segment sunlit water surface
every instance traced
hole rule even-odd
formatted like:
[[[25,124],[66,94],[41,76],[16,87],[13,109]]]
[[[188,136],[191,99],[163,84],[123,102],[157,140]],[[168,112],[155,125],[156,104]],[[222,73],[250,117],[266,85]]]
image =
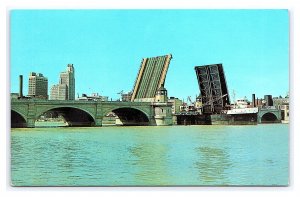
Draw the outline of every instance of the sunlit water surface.
[[[89,128],[45,128],[23,129],[12,129],[11,136],[11,180],[13,186],[156,186],[197,185],[201,186],[210,185],[287,185],[289,181],[289,136],[288,125],[280,124],[271,124],[269,125],[245,126],[181,126],[159,127],[111,127]]]

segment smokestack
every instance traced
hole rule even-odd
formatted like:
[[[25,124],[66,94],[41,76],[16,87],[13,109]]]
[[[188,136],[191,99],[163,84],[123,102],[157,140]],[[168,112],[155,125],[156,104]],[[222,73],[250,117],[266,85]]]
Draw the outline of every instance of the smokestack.
[[[19,75],[19,97],[22,98],[23,96],[23,75]]]
[[[255,94],[252,94],[252,106],[255,107],[256,107],[256,103]]]
[[[272,95],[266,95],[265,94],[264,99],[266,102],[266,106],[273,106],[273,102]]]

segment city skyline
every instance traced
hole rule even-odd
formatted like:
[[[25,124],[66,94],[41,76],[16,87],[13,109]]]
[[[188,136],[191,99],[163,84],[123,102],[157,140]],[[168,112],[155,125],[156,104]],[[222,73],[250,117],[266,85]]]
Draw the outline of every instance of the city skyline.
[[[50,90],[50,100],[75,100],[75,70],[72,63],[67,65],[67,70],[60,73],[59,83],[52,86]]]
[[[76,90],[75,94],[90,93],[96,92],[114,99],[121,98],[117,93],[121,91],[132,91],[134,83],[142,58],[159,56],[171,53],[173,55],[166,78],[165,86],[168,91],[168,95],[184,99],[188,96],[194,97],[200,93],[194,68],[195,66],[219,63],[223,64],[229,92],[235,91],[237,98],[246,96],[250,100],[252,92],[261,98],[267,94],[285,96],[289,89],[289,58],[288,49],[289,45],[288,10],[127,10],[55,10],[13,10],[11,16],[11,92],[18,92],[18,75],[28,76],[29,72],[39,72],[48,78],[49,87],[55,84],[60,71],[66,64],[71,63],[76,67]],[[29,92],[26,77],[24,77],[24,93]]]

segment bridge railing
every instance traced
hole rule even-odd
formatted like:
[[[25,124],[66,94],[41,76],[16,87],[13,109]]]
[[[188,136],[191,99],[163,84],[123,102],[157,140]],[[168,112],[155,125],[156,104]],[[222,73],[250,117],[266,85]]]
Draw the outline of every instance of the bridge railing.
[[[88,104],[101,104],[103,105],[108,104],[113,104],[125,106],[140,106],[149,105],[149,106],[153,103],[149,102],[133,102],[127,101],[129,102],[119,101],[91,101],[73,100],[43,100],[25,99],[13,99],[15,100],[11,100],[11,105],[18,104],[51,104],[55,105],[58,104],[65,105],[63,104],[69,105]]]

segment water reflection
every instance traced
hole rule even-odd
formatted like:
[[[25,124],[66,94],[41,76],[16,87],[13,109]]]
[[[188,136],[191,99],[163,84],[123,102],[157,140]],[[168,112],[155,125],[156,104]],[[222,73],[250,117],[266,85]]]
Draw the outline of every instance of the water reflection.
[[[65,133],[62,135],[57,135],[54,133],[49,133],[45,132],[43,133],[35,132],[34,137],[29,133],[21,134],[21,138],[12,138],[12,161],[12,181],[14,185],[33,186],[57,186],[94,185],[93,176],[95,176],[99,179],[102,166],[97,156],[99,153],[98,143],[91,141],[82,141],[82,139],[73,133]],[[96,157],[90,157],[91,153],[90,149],[87,147],[93,147],[93,155]],[[86,182],[87,178],[91,181]]]
[[[167,147],[161,144],[155,144],[155,146],[148,144],[140,144],[135,146],[127,148],[128,150],[133,156],[133,164],[137,170],[135,174],[136,182],[141,183],[141,185],[172,185],[172,181],[167,177],[170,177],[167,172],[167,160],[166,162],[167,154]]]
[[[232,164],[229,159],[229,155],[224,149],[209,147],[200,147],[202,146],[195,148],[196,151],[198,155],[199,159],[198,161],[194,163],[198,171],[200,181],[204,183],[204,185],[228,185],[228,182],[226,173],[226,169],[229,169],[232,165]]]
[[[288,127],[284,125],[260,125],[255,127],[232,127],[210,127],[209,133],[201,127],[139,127],[75,128],[56,128],[14,129],[11,134],[11,170],[12,184],[19,186],[109,186],[116,185],[120,186],[133,185],[143,186],[172,185],[286,185],[288,181]]]

